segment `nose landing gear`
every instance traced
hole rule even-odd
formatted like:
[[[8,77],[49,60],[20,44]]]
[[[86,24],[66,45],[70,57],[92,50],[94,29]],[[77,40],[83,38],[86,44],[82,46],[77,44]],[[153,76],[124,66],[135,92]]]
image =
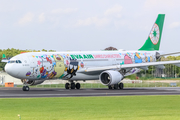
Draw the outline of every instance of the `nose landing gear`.
[[[29,91],[30,90],[29,86],[23,86],[22,90],[25,91]]]
[[[22,80],[21,80],[23,84],[22,90],[25,91],[29,91],[30,89],[28,85],[27,87],[29,80],[28,79],[24,79]]]

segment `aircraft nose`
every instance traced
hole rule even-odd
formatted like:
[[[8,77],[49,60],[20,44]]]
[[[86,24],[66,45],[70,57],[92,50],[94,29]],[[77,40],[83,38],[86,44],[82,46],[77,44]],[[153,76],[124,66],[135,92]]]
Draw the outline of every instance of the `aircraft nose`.
[[[5,70],[9,75],[9,71],[10,69],[8,64],[6,64],[4,70],[5,68]]]
[[[5,68],[5,70],[8,74],[12,76],[17,77],[18,72],[14,67],[14,66],[10,64],[6,64],[4,70]]]

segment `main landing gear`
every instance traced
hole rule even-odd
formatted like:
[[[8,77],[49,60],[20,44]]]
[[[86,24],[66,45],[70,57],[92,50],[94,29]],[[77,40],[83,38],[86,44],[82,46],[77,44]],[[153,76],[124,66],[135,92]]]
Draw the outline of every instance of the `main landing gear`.
[[[22,90],[25,91],[29,91],[30,90],[29,86],[23,86]]]
[[[73,82],[69,83],[66,83],[65,86],[66,89],[71,89],[69,88],[74,89],[77,88],[75,89],[80,89],[80,83],[76,83],[76,84]]]
[[[115,84],[107,87],[110,89],[119,89],[117,88],[122,89],[123,89],[124,86],[123,83],[118,83],[120,84]]]

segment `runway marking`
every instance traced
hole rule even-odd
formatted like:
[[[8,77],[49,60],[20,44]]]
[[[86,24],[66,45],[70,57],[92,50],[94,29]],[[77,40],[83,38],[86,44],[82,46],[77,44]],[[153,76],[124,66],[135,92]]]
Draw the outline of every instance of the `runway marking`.
[[[7,88],[9,89],[0,88],[0,98],[6,97],[11,98],[15,98],[22,97],[20,98],[31,97],[73,97],[94,96],[120,96],[137,95],[180,95],[180,88],[176,88],[178,87],[174,88],[126,88],[123,90],[116,90],[100,89],[87,89],[75,90],[67,89],[69,90],[63,89],[55,89],[51,88],[51,89],[36,88],[32,88],[32,91],[26,92],[21,91],[20,87],[19,89]],[[16,94],[13,94],[14,93]]]
[[[12,94],[4,95],[0,95],[1,97],[5,96],[3,97],[14,96],[12,97],[19,96],[86,96],[101,95],[141,95],[145,93],[143,92],[139,92],[133,93],[135,92],[131,92],[127,93],[82,93],[78,94],[80,93],[76,94]],[[152,94],[178,94],[180,93],[170,92],[147,92],[147,95]]]

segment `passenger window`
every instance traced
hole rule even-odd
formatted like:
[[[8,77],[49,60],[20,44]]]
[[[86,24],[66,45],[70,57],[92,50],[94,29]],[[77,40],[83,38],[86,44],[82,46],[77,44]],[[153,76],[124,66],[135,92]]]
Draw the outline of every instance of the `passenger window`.
[[[18,60],[16,60],[16,63],[18,63]]]
[[[23,63],[19,60],[18,61],[19,63]]]

